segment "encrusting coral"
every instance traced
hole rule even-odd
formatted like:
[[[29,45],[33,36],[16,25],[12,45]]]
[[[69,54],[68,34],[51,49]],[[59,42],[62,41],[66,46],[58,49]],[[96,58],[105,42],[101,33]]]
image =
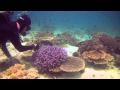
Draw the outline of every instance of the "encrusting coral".
[[[2,73],[2,78],[7,79],[33,79],[38,78],[38,71],[36,69],[32,69],[32,68],[27,70],[26,68],[25,70],[25,65],[19,64],[14,64],[16,65],[12,66],[8,69]]]

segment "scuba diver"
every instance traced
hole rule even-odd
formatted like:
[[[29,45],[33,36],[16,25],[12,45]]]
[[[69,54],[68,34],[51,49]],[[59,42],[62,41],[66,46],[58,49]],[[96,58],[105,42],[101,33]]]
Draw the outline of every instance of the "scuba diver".
[[[20,34],[24,36],[26,35],[26,32],[30,30],[31,21],[30,17],[26,14],[21,15],[16,21],[12,21],[11,18],[13,15],[13,11],[0,11],[0,42],[1,48],[5,55],[9,58],[11,58],[12,57],[8,50],[6,46],[7,41],[9,40],[18,51],[21,52],[29,50],[35,50],[39,48],[39,45],[38,44],[34,44],[29,46],[23,46],[21,43],[21,39],[19,35]],[[48,42],[47,44],[51,44],[50,45],[52,44]],[[42,42],[45,43],[47,42]]]

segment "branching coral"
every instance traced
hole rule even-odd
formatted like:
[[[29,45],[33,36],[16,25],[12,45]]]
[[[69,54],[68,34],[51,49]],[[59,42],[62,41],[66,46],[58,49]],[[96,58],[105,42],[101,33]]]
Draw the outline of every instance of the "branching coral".
[[[78,52],[79,51],[81,53],[83,53],[85,51],[97,50],[97,51],[101,50],[106,52],[107,53],[114,53],[112,52],[116,53],[116,51],[119,47],[120,44],[118,43],[116,39],[103,33],[98,33],[100,34],[96,34],[91,40],[87,40],[83,42],[80,42],[78,46],[79,48]],[[120,50],[119,51],[120,53]]]
[[[53,68],[57,68],[56,67],[61,65],[62,63],[66,61],[67,55],[67,54],[66,50],[58,46],[44,46],[40,48],[37,52],[33,54],[33,56],[35,60],[35,64],[41,72],[45,72],[50,70],[49,69]]]
[[[113,52],[117,49],[119,45],[116,39],[107,35],[103,34],[104,35],[97,35],[93,38],[98,38],[101,43],[105,46],[107,46],[107,52]]]
[[[82,53],[81,54],[85,51],[98,50],[96,51],[100,50],[107,51],[107,47],[102,44],[99,40],[100,39],[94,38],[91,40],[87,40],[83,42],[80,42],[78,46],[79,48],[78,52]]]

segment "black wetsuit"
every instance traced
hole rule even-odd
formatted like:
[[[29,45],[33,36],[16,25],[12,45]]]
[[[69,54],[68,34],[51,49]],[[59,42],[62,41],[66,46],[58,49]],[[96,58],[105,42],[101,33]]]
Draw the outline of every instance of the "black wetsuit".
[[[0,43],[2,51],[3,51],[8,58],[11,57],[11,56],[7,48],[6,47],[6,42],[9,40],[19,52],[20,52],[33,49],[34,45],[28,46],[22,46],[21,43],[18,31],[16,22],[10,22],[8,23],[0,23]]]

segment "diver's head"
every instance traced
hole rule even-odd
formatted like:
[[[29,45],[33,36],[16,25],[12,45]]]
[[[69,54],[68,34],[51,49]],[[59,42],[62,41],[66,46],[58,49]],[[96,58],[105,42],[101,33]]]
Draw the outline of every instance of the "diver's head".
[[[31,20],[29,16],[25,14],[21,16],[17,19],[18,24],[19,22],[20,28],[19,33],[21,33],[24,37],[26,35],[26,31],[28,31],[32,28],[30,28],[31,22]]]

